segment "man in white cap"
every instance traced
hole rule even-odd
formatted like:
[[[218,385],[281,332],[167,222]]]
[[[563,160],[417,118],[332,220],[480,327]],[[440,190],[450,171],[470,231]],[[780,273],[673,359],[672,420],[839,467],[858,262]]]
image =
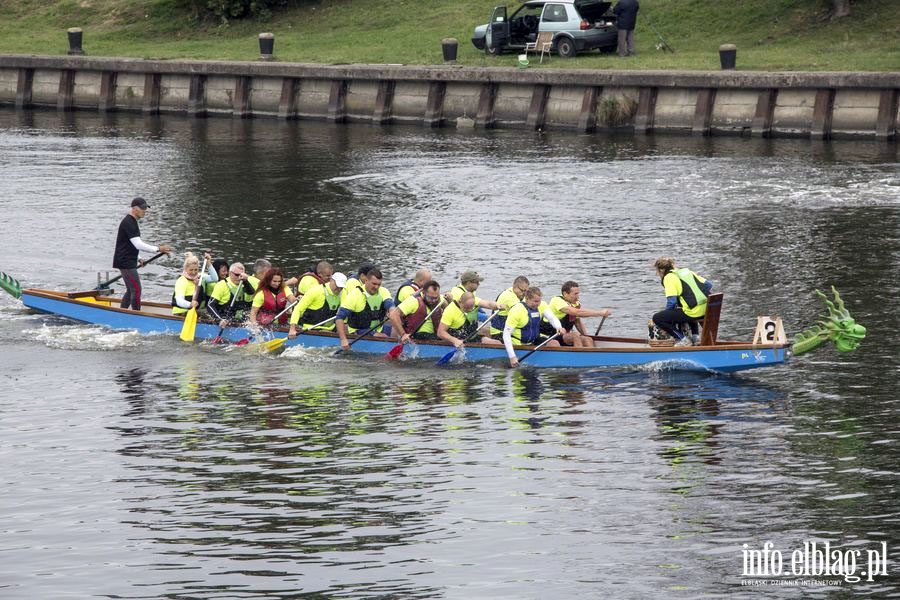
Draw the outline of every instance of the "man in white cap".
[[[297,336],[297,325],[302,321],[304,330],[310,329],[315,325],[331,319],[328,323],[319,325],[318,329],[334,331],[335,326],[334,317],[336,317],[341,301],[341,293],[347,282],[347,277],[343,273],[335,272],[331,276],[327,283],[314,286],[306,292],[293,312],[290,319],[290,327],[288,337],[292,339]]]
[[[137,219],[143,218],[149,206],[143,198],[137,197],[132,200],[130,211],[121,221],[118,229],[113,262],[113,267],[119,270],[126,287],[126,292],[123,296],[120,307],[126,309],[141,310],[141,295],[142,287],[137,269],[144,265],[144,260],[139,258],[139,251],[158,253],[156,252],[171,253],[171,246],[164,244],[157,246],[151,245],[142,241]]]

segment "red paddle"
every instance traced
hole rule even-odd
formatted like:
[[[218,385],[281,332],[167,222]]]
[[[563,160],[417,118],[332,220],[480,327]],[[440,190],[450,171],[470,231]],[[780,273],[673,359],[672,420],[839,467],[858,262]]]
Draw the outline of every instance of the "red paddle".
[[[402,343],[398,343],[387,352],[385,358],[387,360],[391,360],[395,359],[403,352],[404,344]],[[427,313],[422,322],[409,334],[411,335],[415,334],[430,318],[435,311],[442,306],[444,302],[444,298],[442,296],[441,299],[437,305]]]

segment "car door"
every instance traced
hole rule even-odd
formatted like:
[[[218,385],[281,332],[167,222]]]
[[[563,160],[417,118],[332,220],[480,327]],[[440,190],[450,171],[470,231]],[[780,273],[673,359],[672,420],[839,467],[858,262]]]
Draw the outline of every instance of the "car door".
[[[487,29],[485,39],[485,49],[498,51],[508,44],[509,38],[509,23],[507,17],[507,10],[506,6],[499,6],[494,8]]]

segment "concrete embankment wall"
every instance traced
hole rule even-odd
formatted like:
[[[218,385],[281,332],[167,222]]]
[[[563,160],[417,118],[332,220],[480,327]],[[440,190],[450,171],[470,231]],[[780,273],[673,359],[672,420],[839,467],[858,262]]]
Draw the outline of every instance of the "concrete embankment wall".
[[[51,107],[57,110],[134,111],[150,114],[180,113],[195,117],[218,115],[241,117],[265,116],[286,119],[320,119],[334,122],[407,123],[432,127],[451,126],[487,128],[567,129],[585,132],[613,129],[628,129],[640,134],[662,131],[699,135],[740,135],[813,138],[864,137],[888,141],[897,139],[900,72],[870,73],[694,71],[618,71],[451,67],[418,67],[394,65],[319,65],[261,62],[169,61],[85,57],[0,56],[0,103],[22,108]]]

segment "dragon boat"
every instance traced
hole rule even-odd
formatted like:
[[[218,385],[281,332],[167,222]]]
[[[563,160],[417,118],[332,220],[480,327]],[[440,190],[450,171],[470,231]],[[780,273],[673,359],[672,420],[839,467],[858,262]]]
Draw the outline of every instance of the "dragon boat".
[[[799,335],[793,347],[783,339],[744,341],[724,341],[716,339],[722,294],[711,294],[706,317],[702,323],[701,345],[686,347],[653,347],[647,339],[594,335],[594,348],[546,347],[520,346],[515,349],[520,358],[530,353],[527,364],[534,367],[561,368],[582,368],[637,367],[652,365],[673,369],[735,372],[784,363],[791,355],[806,352],[830,340],[842,351],[854,350],[865,335],[865,328],[853,321],[834,287],[834,303],[820,292],[829,312],[815,327]],[[119,308],[120,298],[114,297],[105,289],[77,292],[65,292],[21,287],[15,279],[0,272],[0,287],[17,297],[30,309],[80,322],[122,330],[133,330],[146,334],[180,334],[185,317],[172,315],[170,304],[144,302],[140,311]],[[329,331],[301,331],[295,338],[287,339],[287,328],[276,329],[266,332],[269,340],[278,340],[277,346],[338,349],[341,343],[336,333]],[[209,342],[217,338],[227,342],[244,341],[252,335],[248,327],[228,326],[220,333],[217,323],[201,321],[196,324],[195,339]],[[463,361],[507,363],[505,347],[470,342],[460,354]],[[442,341],[418,341],[403,347],[403,354],[410,359],[439,359],[454,347]],[[383,356],[397,345],[394,339],[365,336],[354,341],[353,352]]]

